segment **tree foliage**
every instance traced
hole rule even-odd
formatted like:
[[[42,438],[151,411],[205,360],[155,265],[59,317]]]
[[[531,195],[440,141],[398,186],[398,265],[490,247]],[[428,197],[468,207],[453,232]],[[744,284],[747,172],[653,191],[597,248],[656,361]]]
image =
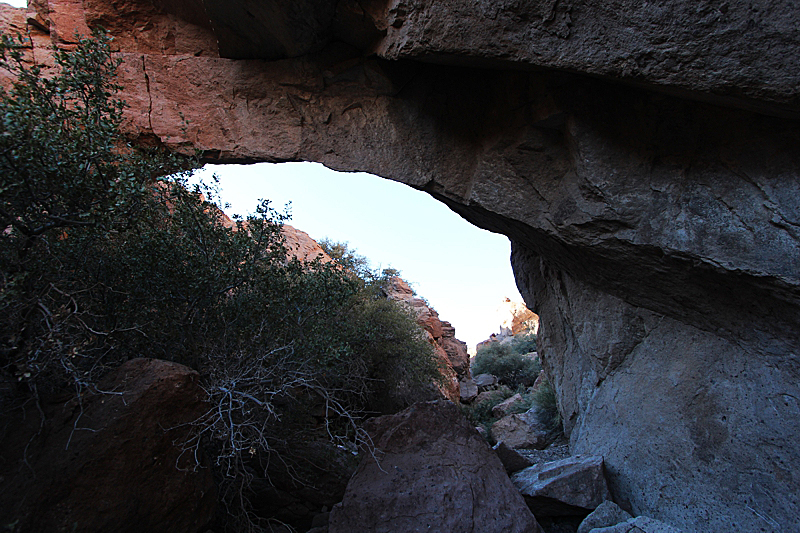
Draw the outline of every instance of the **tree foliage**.
[[[541,370],[541,364],[538,359],[527,354],[536,349],[536,334],[529,333],[515,336],[510,342],[493,342],[480,348],[471,365],[473,375],[485,373],[495,375],[500,383],[514,389],[527,387],[533,385]]]
[[[9,91],[0,92],[0,372],[33,393],[74,387],[79,395],[93,392],[103,372],[133,357],[150,356],[185,364],[200,371],[211,408],[197,424],[189,449],[211,451],[229,509],[239,509],[244,523],[255,524],[246,500],[248,482],[265,474],[268,462],[304,440],[322,438],[344,447],[360,439],[359,417],[400,407],[439,376],[436,360],[419,327],[404,309],[380,296],[380,278],[353,256],[355,275],[333,264],[301,262],[288,257],[280,230],[285,217],[263,200],[254,215],[230,222],[215,205],[213,188],[202,185],[190,189],[187,178],[197,159],[129,145],[119,128],[125,103],[116,99],[115,68],[107,37],[100,33],[82,41],[74,52],[55,51],[57,71],[46,77],[39,67],[26,65],[20,45],[6,36],[1,42],[2,64],[17,80]]]

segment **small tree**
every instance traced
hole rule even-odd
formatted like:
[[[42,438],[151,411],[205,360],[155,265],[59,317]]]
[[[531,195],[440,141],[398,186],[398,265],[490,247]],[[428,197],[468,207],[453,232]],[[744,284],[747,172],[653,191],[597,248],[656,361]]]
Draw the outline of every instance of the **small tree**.
[[[254,215],[229,223],[213,202],[213,190],[201,185],[190,191],[184,171],[197,164],[194,159],[129,145],[119,128],[124,103],[116,99],[115,68],[107,36],[98,32],[93,39],[82,39],[74,52],[55,51],[57,71],[47,78],[39,67],[27,67],[18,44],[5,37],[1,43],[2,65],[18,79],[11,90],[0,95],[0,371],[35,393],[75,387],[78,399],[91,392],[104,372],[130,358],[147,355],[187,364],[200,372],[211,408],[195,425],[196,430],[186,449],[211,451],[225,505],[243,528],[259,523],[248,503],[250,481],[269,478],[267,470],[278,462],[294,476],[301,462],[317,459],[291,453],[303,443],[322,441],[350,448],[364,437],[358,423],[361,416],[402,407],[389,392],[404,390],[410,396],[439,376],[436,358],[413,319],[398,305],[376,296],[381,277],[362,269],[356,276],[334,265],[288,259],[280,229],[285,218],[263,201]]]

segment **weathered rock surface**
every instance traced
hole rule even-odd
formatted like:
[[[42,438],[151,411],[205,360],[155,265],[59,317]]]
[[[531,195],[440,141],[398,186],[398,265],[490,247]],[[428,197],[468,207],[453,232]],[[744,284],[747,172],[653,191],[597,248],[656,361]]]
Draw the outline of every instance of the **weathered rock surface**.
[[[499,441],[492,448],[500,459],[506,471],[509,475],[534,465],[532,461],[515,450],[506,445],[503,441]]]
[[[497,313],[500,323],[499,327],[501,335],[508,335],[513,336],[518,334],[531,332],[536,334],[539,324],[539,317],[529,309],[527,307],[524,302],[514,301],[506,297],[497,310]]]
[[[243,0],[230,0],[223,15],[211,2],[37,0],[26,14],[35,60],[47,65],[46,43],[70,40],[72,31],[101,23],[112,31],[119,47],[131,135],[174,148],[200,148],[208,161],[235,162],[314,160],[340,170],[373,172],[429,192],[474,224],[510,236],[516,280],[529,308],[541,317],[540,354],[554,386],[574,451],[603,454],[616,499],[634,511],[696,531],[727,531],[732,522],[745,531],[792,529],[799,514],[800,431],[800,245],[800,69],[800,13],[792,0],[687,1],[563,0],[559,2],[351,1],[333,1],[271,2],[277,13],[255,12],[251,27],[244,23]],[[19,14],[1,18],[20,26]]]
[[[510,482],[501,462],[451,401],[419,403],[400,413],[371,420],[366,427],[379,451],[377,461],[369,456],[364,458],[349,484],[342,505],[334,507],[330,516],[329,533],[423,531],[446,533],[464,531],[536,533],[542,531],[520,495]]]
[[[548,445],[552,439],[550,433],[540,422],[534,412],[529,411],[524,413],[505,416],[493,424],[490,431],[493,438],[497,441],[503,441],[510,447],[516,449],[522,448],[531,449],[542,449]]]
[[[589,533],[682,533],[682,530],[660,521],[644,516],[639,516],[609,527],[600,527],[589,530]]]
[[[440,389],[444,397],[456,403],[464,399],[464,393],[460,388],[459,378],[463,381],[469,374],[469,357],[466,351],[466,344],[455,338],[455,330],[449,322],[441,321],[438,314],[424,299],[416,297],[413,291],[406,281],[398,277],[392,277],[385,291],[387,297],[405,304],[414,314],[418,323],[427,333],[429,342],[432,344],[441,363],[445,380]]]
[[[516,406],[516,404],[521,403],[523,399],[521,394],[517,393],[500,403],[496,405],[492,408],[492,416],[497,418],[501,418],[507,415],[510,410]]]
[[[473,382],[480,388],[485,389],[496,386],[498,383],[497,377],[490,374],[480,374],[473,377]]]
[[[469,403],[476,399],[479,396],[478,387],[471,378],[466,378],[468,379],[463,379],[459,382],[460,400],[465,403]]]
[[[44,406],[46,416],[40,428],[40,414],[32,405],[21,420],[9,421],[2,436],[0,510],[4,525],[13,524],[17,532],[72,531],[91,533],[101,531],[138,532],[142,531],[195,533],[205,531],[215,511],[216,493],[210,469],[196,463],[193,453],[181,450],[191,423],[207,409],[197,373],[175,363],[149,359],[136,359],[124,364],[102,386],[113,393],[83,396],[82,407],[75,399]]]
[[[613,526],[633,518],[630,514],[622,509],[616,504],[609,500],[603,502],[582,521],[576,533],[588,533],[593,529]]]
[[[512,481],[522,494],[536,516],[585,515],[599,506],[603,501],[612,499],[606,481],[602,456],[574,456],[563,460],[535,465],[518,472],[511,477]]]

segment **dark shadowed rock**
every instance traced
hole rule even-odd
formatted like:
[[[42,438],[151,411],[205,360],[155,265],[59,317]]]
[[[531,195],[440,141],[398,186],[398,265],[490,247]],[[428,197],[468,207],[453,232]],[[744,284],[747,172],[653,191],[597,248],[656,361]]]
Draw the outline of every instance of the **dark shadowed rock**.
[[[444,401],[419,403],[396,415],[380,417],[369,422],[367,428],[379,453],[376,460],[369,456],[365,457],[348,485],[343,502],[334,508],[330,516],[329,533],[386,533],[424,531],[447,533],[462,531],[537,533],[541,530],[518,492],[511,483],[500,461],[474,429],[467,422],[454,404]]]
[[[476,399],[478,395],[478,387],[472,379],[468,378],[460,381],[460,400],[465,403],[469,403]]]
[[[196,464],[192,453],[183,453],[181,447],[189,429],[186,424],[191,423],[207,408],[197,373],[179,364],[149,359],[136,359],[124,364],[101,388],[115,393],[84,396],[82,409],[76,400],[45,407],[47,416],[38,435],[39,414],[29,410],[27,419],[18,423],[16,433],[2,435],[2,490],[0,494],[0,511],[4,525],[15,523],[17,532],[70,531],[92,533],[102,531],[135,532],[194,533],[204,531],[215,510],[216,494],[210,469]]]
[[[582,521],[576,533],[589,533],[592,529],[612,526],[626,521],[632,518],[630,514],[622,509],[616,504],[609,500],[603,502]]]
[[[506,471],[509,475],[534,465],[532,461],[515,450],[507,446],[503,441],[499,441],[492,449],[493,449],[502,463]]]
[[[514,485],[523,495],[527,504],[537,516],[584,515],[596,508],[604,501],[612,499],[605,476],[602,456],[574,456],[563,460],[534,465],[516,473],[511,478]]]

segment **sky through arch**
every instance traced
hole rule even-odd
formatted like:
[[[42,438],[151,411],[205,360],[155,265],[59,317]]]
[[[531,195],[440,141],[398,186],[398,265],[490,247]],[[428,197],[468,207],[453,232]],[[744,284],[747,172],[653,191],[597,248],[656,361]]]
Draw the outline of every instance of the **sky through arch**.
[[[292,218],[289,223],[317,240],[347,241],[356,251],[370,259],[375,267],[398,269],[419,295],[427,299],[444,320],[451,322],[456,329],[456,336],[472,347],[500,329],[497,309],[505,297],[521,301],[510,265],[510,243],[506,237],[477,228],[428,195],[406,185],[364,173],[338,173],[316,163],[263,163],[254,165],[208,165],[196,175],[207,181],[214,174],[218,175],[221,202],[231,204],[226,213],[244,215],[254,211],[259,199],[269,199],[279,211],[290,201]]]

